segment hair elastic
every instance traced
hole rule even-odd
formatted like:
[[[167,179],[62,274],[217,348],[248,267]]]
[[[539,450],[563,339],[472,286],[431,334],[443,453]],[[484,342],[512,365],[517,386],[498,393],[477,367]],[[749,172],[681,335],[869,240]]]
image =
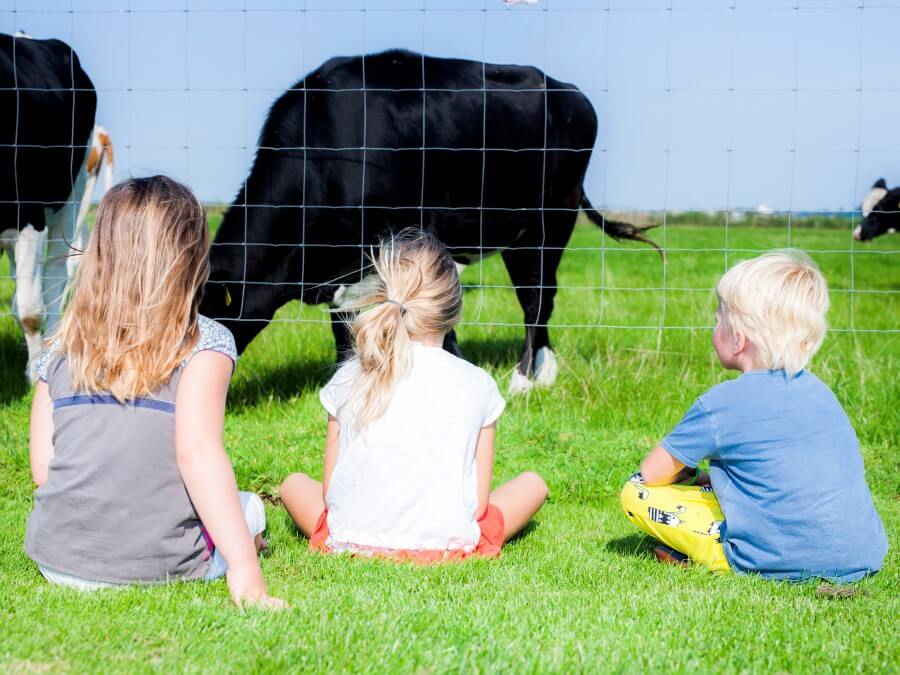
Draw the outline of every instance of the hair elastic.
[[[388,303],[396,305],[400,309],[401,315],[405,315],[407,311],[406,307],[400,302],[390,298],[384,301]]]

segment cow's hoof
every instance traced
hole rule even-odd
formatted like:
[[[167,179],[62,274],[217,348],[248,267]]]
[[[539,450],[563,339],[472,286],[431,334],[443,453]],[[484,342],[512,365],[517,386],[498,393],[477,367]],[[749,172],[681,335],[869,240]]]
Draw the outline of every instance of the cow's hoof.
[[[528,393],[533,389],[534,383],[527,376],[523,374],[516,368],[513,372],[509,383],[508,392],[509,394],[514,396]]]
[[[543,347],[537,351],[535,359],[535,384],[542,387],[550,386],[554,384],[558,375],[558,363],[554,352],[548,347]]]

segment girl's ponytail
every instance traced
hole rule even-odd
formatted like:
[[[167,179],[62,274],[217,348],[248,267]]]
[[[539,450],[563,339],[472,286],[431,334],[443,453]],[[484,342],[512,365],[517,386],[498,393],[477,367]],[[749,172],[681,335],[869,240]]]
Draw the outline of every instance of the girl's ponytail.
[[[462,308],[462,291],[456,267],[445,247],[431,235],[417,230],[404,230],[390,239],[383,241],[373,262],[374,273],[365,279],[355,297],[341,309],[358,311],[350,326],[360,373],[352,389],[349,403],[354,406],[356,427],[359,431],[383,415],[391,401],[396,384],[408,374],[412,366],[412,340],[417,335],[448,332],[460,321]]]

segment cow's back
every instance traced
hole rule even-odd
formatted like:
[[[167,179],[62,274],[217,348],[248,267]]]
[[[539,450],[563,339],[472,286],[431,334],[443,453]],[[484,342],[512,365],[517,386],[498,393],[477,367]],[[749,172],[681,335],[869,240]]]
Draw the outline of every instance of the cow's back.
[[[443,241],[459,245],[473,236],[460,226],[460,215],[467,215],[469,226],[495,216],[484,212],[454,215],[446,209],[539,209],[555,180],[565,184],[565,191],[579,186],[596,137],[597,119],[589,100],[575,86],[549,77],[535,67],[427,57],[404,51],[391,51],[369,56],[331,59],[275,103],[262,138],[263,147],[306,148],[286,151],[306,163],[305,195],[297,195],[298,204],[314,209],[318,204],[335,210],[367,205],[367,242],[376,240],[379,231],[417,224],[429,214],[436,229],[446,225]],[[489,228],[500,246],[521,224],[518,219],[498,215],[496,226]],[[344,220],[348,236],[361,229],[359,222]]]

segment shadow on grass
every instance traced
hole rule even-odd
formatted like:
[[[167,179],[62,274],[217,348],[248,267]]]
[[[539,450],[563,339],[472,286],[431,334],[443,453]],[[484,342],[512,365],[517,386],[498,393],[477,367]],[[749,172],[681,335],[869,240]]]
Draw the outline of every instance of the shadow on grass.
[[[612,540],[607,543],[605,547],[607,551],[623,556],[641,557],[652,556],[656,542],[650,537],[639,534],[633,534],[621,538]]]
[[[324,385],[335,371],[336,365],[333,361],[317,360],[313,361],[288,361],[276,367],[267,367],[255,370],[247,369],[240,373],[240,377],[229,389],[229,406],[233,409],[253,407],[263,401],[275,400],[282,401],[290,399],[311,390],[317,391]]]
[[[482,338],[466,339],[463,334],[460,338],[459,345],[465,359],[481,367],[490,366],[501,369],[506,368],[511,369],[518,361],[522,344],[522,340],[501,337],[495,338]]]
[[[27,352],[21,332],[0,334],[0,405],[5,405],[21,398],[27,394],[29,386],[25,373],[27,361]]]
[[[518,532],[503,545],[506,545],[516,543],[532,534],[536,530],[540,528],[540,522],[532,519]]]

